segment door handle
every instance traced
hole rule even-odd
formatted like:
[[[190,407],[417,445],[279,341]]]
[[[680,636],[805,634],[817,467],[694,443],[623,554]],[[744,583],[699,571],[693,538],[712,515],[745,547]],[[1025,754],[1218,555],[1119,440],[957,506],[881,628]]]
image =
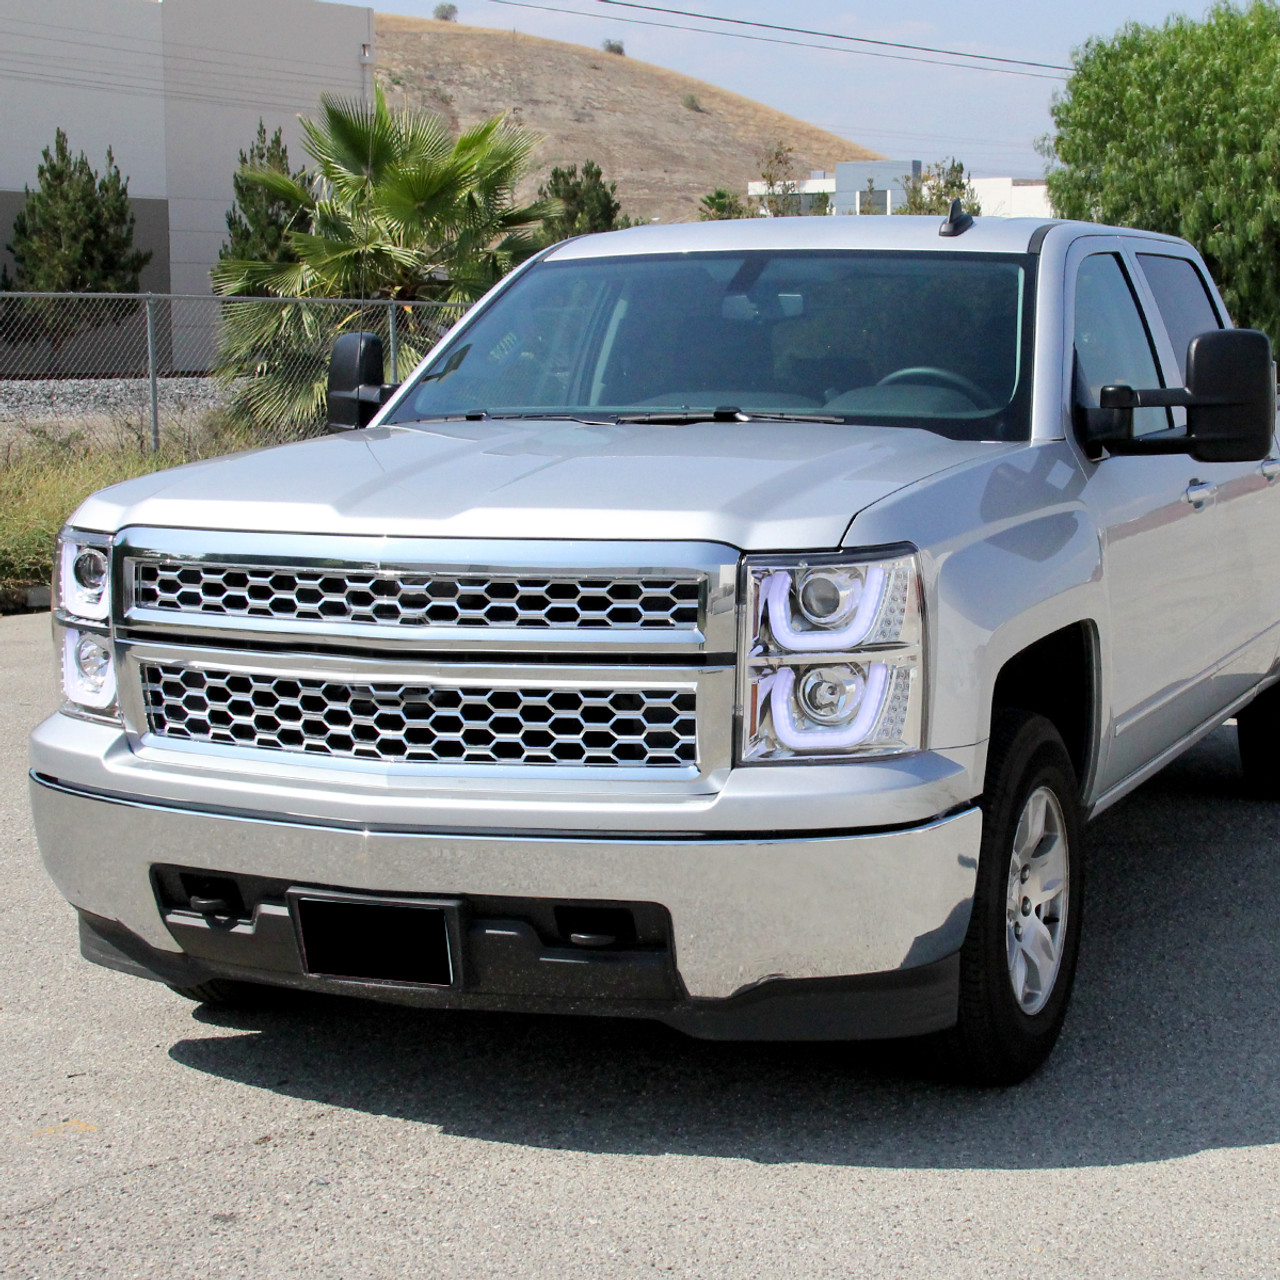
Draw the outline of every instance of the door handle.
[[[1274,482],[1280,475],[1280,458],[1267,458],[1259,465],[1259,471],[1263,478],[1269,483]]]
[[[1189,483],[1183,495],[1183,500],[1190,504],[1195,511],[1203,510],[1208,503],[1216,497],[1218,490],[1216,484],[1194,480]]]

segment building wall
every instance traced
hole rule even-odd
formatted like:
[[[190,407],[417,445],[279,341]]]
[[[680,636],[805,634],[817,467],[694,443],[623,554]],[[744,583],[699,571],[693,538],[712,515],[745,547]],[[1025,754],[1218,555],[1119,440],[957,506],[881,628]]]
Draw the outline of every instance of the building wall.
[[[225,239],[225,216],[234,199],[232,180],[240,153],[252,144],[260,117],[270,134],[280,126],[295,168],[304,161],[298,115],[314,113],[324,92],[361,96],[372,92],[373,14],[371,8],[310,0],[44,0],[39,5],[19,6],[22,18],[6,16],[5,48],[0,53],[0,118],[5,121],[5,143],[0,149],[0,247],[10,240],[12,223],[27,186],[35,187],[42,149],[52,145],[58,126],[66,132],[73,152],[84,151],[96,169],[102,170],[108,146],[128,183],[136,220],[135,243],[155,255],[140,281],[143,290],[209,293],[208,271]],[[0,259],[12,269],[11,256],[0,250]]]
[[[971,181],[983,215],[1050,218],[1054,217],[1047,195],[1047,186],[1044,180],[997,178],[975,178]]]
[[[919,160],[891,161],[843,162],[837,164],[834,209],[835,214],[852,214],[858,211],[867,212],[868,195],[867,188],[869,180],[873,181],[875,190],[871,198],[877,212],[885,212],[886,192],[891,194],[892,203],[896,204],[906,196],[905,183],[910,178],[919,178],[923,167]]]
[[[294,168],[305,162],[298,116],[315,113],[322,92],[361,97],[370,85],[371,64],[362,62],[362,50],[373,50],[373,10],[310,0],[164,0],[165,165],[168,185],[172,291],[180,293],[209,293],[208,271],[226,237],[225,217],[234,197],[232,182],[240,151],[250,147],[261,117],[269,134],[281,126]]]

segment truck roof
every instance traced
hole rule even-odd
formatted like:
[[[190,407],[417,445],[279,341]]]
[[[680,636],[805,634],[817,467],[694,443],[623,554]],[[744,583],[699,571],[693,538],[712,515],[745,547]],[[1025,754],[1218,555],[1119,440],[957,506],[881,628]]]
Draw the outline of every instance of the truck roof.
[[[936,215],[885,216],[767,217],[638,227],[576,238],[557,247],[548,257],[556,261],[638,254],[656,254],[722,251],[809,249],[912,249],[916,251],[1022,253],[1038,247],[1045,234],[1057,227],[1071,228],[1075,234],[1118,234],[1147,237],[1167,243],[1183,243],[1174,237],[1089,223],[1029,218],[977,217],[963,234],[947,237],[938,235],[943,219]]]

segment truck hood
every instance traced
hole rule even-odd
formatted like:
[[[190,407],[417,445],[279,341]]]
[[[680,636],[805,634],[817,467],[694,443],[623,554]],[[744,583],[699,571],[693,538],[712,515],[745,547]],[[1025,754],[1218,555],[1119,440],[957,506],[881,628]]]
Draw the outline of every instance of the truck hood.
[[[469,422],[376,428],[205,461],[120,484],[88,498],[73,518],[78,527],[112,532],[127,525],[231,530],[422,537],[715,541],[744,549],[799,549],[838,546],[853,516],[888,494],[931,474],[1009,449],[1009,445],[948,440],[923,430],[809,423],[710,423],[673,426],[527,422]]]

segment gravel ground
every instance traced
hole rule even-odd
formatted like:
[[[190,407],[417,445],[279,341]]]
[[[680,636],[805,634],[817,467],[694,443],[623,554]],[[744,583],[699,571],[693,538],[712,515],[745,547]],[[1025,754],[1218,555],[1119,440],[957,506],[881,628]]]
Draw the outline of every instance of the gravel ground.
[[[0,380],[0,450],[23,439],[32,429],[60,434],[76,430],[104,442],[130,438],[140,430],[150,437],[150,385],[147,379],[106,378],[102,379]],[[228,389],[214,378],[158,378],[157,399],[161,430],[190,429],[203,417],[227,404]]]
[[[0,619],[0,862],[7,891],[0,901],[0,1078],[7,1079],[0,1145],[0,1273],[17,1277],[563,1277],[587,1280],[660,1274],[697,1277],[1099,1277],[1280,1277],[1280,1074],[1276,1070],[1280,967],[1274,905],[1280,898],[1280,812],[1242,798],[1231,730],[1222,730],[1094,825],[1091,899],[1080,982],[1064,1039],[1046,1070],[1018,1089],[978,1093],[937,1083],[910,1050],[702,1044],[649,1024],[424,1013],[317,999],[234,1017],[190,1006],[161,987],[88,966],[76,956],[74,916],[41,871],[25,802],[24,732],[54,701],[46,617]]]

